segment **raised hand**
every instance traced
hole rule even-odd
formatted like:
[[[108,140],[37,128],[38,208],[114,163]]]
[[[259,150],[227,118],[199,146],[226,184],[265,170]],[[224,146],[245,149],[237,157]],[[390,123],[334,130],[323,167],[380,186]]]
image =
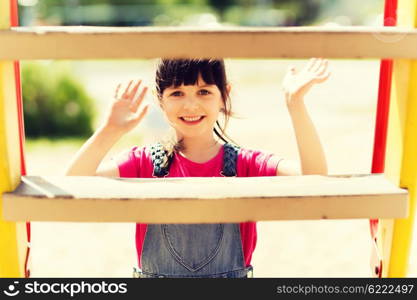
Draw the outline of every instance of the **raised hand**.
[[[105,123],[105,127],[110,128],[122,133],[126,133],[138,125],[148,111],[149,103],[143,107],[139,108],[145,97],[148,87],[140,88],[142,80],[138,80],[135,84],[133,79],[122,92],[121,89],[121,84],[118,84],[115,92],[114,99],[110,107]]]
[[[323,59],[319,58],[312,58],[302,70],[297,71],[293,65],[288,69],[287,73],[283,79],[282,88],[284,92],[287,103],[289,105],[301,100],[314,84],[321,83],[328,79],[330,73],[328,69],[328,60]]]

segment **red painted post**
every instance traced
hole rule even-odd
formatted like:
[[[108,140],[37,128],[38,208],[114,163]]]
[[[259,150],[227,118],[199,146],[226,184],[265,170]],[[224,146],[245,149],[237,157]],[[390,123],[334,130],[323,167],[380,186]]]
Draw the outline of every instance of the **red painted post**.
[[[374,140],[372,167],[371,173],[384,173],[386,145],[388,122],[390,99],[392,75],[393,63],[393,59],[382,59],[380,66],[380,75],[378,95],[378,100],[376,116],[376,120]],[[398,0],[385,0],[384,21],[384,26],[396,26],[397,18],[397,10]],[[371,235],[376,243],[378,227],[378,219],[370,219],[370,225]],[[382,262],[380,262],[380,269],[377,271],[380,278],[382,274]]]
[[[20,65],[19,61],[15,61],[14,64],[15,75],[16,89],[17,102],[19,134],[20,145],[21,167],[21,174],[26,175],[25,157],[24,153],[25,137],[24,124],[22,95],[20,71]],[[31,233],[30,222],[26,222],[27,236],[27,246],[25,262],[24,269],[25,277],[28,278],[30,277],[30,272],[28,268],[28,264],[30,251],[30,247]],[[17,0],[10,0],[10,18],[11,26],[15,27],[19,26],[18,9]]]
[[[19,118],[20,145],[21,163],[21,174],[26,176],[26,171],[24,153],[24,143],[25,139],[24,126],[23,116],[22,97],[21,89],[20,70],[20,66],[19,61],[14,61],[16,87],[17,103]],[[11,27],[15,27],[19,26],[18,15],[18,11],[17,0],[10,0],[11,15],[10,13],[11,19]]]

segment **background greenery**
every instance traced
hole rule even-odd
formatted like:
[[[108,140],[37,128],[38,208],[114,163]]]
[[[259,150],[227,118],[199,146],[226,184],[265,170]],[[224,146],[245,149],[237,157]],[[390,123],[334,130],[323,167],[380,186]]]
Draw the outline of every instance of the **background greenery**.
[[[92,124],[94,116],[94,101],[86,92],[84,87],[76,78],[72,73],[68,65],[58,62],[36,63],[23,62],[22,67],[22,90],[24,110],[25,130],[27,137],[57,137],[70,136],[87,137],[93,133]]]
[[[292,26],[311,25],[332,15],[336,17],[343,16],[348,18],[335,20],[343,25],[359,25],[369,22],[368,18],[373,12],[382,12],[383,0],[267,0],[41,0],[20,0],[21,6],[20,12],[23,23],[28,24],[35,22],[39,22],[43,24],[68,25],[124,26],[145,26],[152,25],[163,26],[224,24],[246,26]]]

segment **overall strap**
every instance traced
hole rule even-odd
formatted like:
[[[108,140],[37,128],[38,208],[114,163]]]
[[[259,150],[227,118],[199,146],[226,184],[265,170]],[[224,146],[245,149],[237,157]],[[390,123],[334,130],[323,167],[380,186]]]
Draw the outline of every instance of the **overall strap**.
[[[150,149],[153,167],[154,167],[153,173],[153,177],[166,177],[169,173],[169,168],[172,161],[172,156],[168,157],[167,152],[163,147],[163,145],[159,143],[155,143],[157,144],[151,145]],[[167,164],[165,163],[168,162]]]
[[[223,168],[221,175],[225,176],[226,177],[233,177],[237,176],[237,166],[238,152],[240,148],[238,146],[227,143],[225,143],[224,146]]]
[[[169,173],[169,168],[171,164],[173,156],[168,157],[167,152],[160,143],[156,143],[150,147],[152,162],[154,169],[153,173],[153,177],[166,177]],[[225,142],[224,146],[223,168],[221,174],[226,177],[232,177],[237,175],[237,170],[236,170],[238,155],[239,147]]]

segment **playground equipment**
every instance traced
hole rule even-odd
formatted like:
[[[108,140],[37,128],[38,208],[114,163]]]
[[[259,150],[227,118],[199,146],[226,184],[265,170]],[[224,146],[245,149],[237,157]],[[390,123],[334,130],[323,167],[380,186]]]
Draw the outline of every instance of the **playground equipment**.
[[[364,28],[325,29],[321,28],[291,28],[207,30],[136,28],[81,28],[65,27],[17,28],[17,6],[15,0],[0,1],[0,192],[2,196],[0,220],[0,277],[23,277],[25,268],[26,232],[31,233],[26,221],[107,221],[156,223],[229,222],[256,220],[345,219],[360,218],[371,219],[371,232],[378,245],[375,249],[375,272],[378,277],[405,277],[407,271],[415,209],[417,169],[417,124],[413,119],[417,109],[417,86],[411,84],[417,77],[416,51],[417,37],[416,24],[417,0],[399,0],[387,0],[385,15],[395,19],[396,10],[403,11],[397,23],[405,28],[368,29]],[[23,59],[85,59],[177,57],[304,58],[317,56],[329,58],[395,58],[393,62],[386,60],[381,61],[381,79],[377,116],[372,173],[385,173],[356,176],[313,176],[246,178],[194,178],[158,180],[97,178],[93,177],[41,177],[25,176],[24,157],[24,138],[18,62],[12,61]],[[169,195],[162,192],[163,187],[171,186]],[[141,181],[141,191],[135,190],[136,181]],[[166,47],[159,47],[162,38]],[[231,191],[232,184],[240,187]],[[168,201],[173,198],[182,200]],[[307,43],[309,47],[300,46]]]

